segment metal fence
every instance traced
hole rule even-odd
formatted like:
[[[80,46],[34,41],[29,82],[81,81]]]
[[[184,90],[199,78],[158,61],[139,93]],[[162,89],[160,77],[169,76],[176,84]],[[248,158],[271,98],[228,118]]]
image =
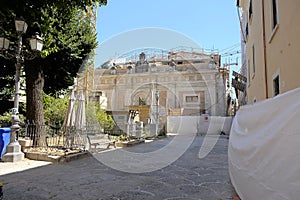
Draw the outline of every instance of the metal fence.
[[[120,135],[125,134],[120,130],[105,130],[98,124],[87,124],[85,128],[78,129],[74,126],[64,127],[57,123],[53,125],[40,124],[29,121],[22,125],[17,135],[17,138],[23,138],[31,140],[31,147],[38,148],[36,147],[55,148],[61,148],[76,149],[74,148],[86,149],[88,144],[87,135],[103,134],[114,135]]]
[[[75,127],[62,127],[58,122],[53,125],[40,124],[32,122],[26,122],[20,129],[18,133],[18,138],[24,138],[32,141],[31,144],[32,147],[59,148],[85,148],[86,143],[85,141],[86,129],[77,130]]]
[[[24,138],[32,141],[31,144],[32,147],[59,147],[64,145],[65,141],[65,135],[60,125],[58,124],[52,125],[40,124],[33,122],[29,122],[29,121],[24,124],[21,127],[18,133],[17,137],[20,138]]]

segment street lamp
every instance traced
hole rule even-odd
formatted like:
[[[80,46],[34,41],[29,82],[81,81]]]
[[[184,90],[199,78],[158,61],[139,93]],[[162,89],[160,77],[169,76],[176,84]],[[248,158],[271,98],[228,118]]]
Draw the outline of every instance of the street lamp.
[[[10,143],[6,149],[7,153],[3,155],[2,160],[10,162],[19,161],[23,159],[25,155],[21,151],[20,146],[16,138],[16,134],[20,127],[19,124],[19,119],[18,115],[20,90],[20,79],[21,63],[23,63],[24,59],[31,60],[38,56],[43,47],[43,43],[42,38],[37,34],[30,39],[30,44],[32,52],[24,51],[23,52],[22,35],[25,34],[28,26],[24,19],[20,18],[15,20],[15,27],[18,34],[18,44],[15,52],[11,53],[9,47],[10,42],[4,35],[0,36],[0,55],[6,59],[10,59],[14,58],[16,59],[15,88],[14,107],[12,110],[12,122],[10,139]]]
[[[10,41],[6,38],[4,37],[0,37],[0,50],[4,50],[8,49]]]
[[[30,41],[30,45],[32,50],[34,51],[41,52],[43,47],[43,41],[41,37],[40,37],[38,33],[36,33],[36,35],[31,38]]]
[[[15,27],[18,34],[22,34],[26,33],[27,28],[28,26],[24,19],[22,18],[18,18],[20,19],[16,19],[15,22]]]

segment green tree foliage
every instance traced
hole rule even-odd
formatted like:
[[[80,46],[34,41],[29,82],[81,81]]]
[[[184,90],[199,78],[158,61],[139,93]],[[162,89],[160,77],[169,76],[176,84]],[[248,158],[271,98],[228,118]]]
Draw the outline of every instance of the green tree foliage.
[[[86,108],[86,117],[87,123],[92,124],[100,124],[100,125],[103,129],[110,130],[114,127],[114,121],[112,117],[105,112],[106,111],[100,108],[100,107],[93,104],[94,103],[89,103],[87,107]]]
[[[31,61],[26,61],[23,63],[26,76],[26,119],[40,124],[44,124],[43,96],[44,85],[46,94],[53,93],[62,88],[67,88],[72,82],[73,78],[80,67],[81,62],[93,49],[96,45],[96,38],[87,20],[84,24],[80,16],[87,6],[92,6],[96,1],[102,5],[107,3],[106,0],[45,0],[41,1],[33,0],[6,0],[4,4],[2,1],[0,8],[0,23],[6,32],[4,34],[16,43],[11,45],[16,47],[17,37],[14,26],[14,18],[22,16],[26,21],[28,25],[28,29],[23,38],[29,38],[38,31],[44,39],[44,48],[41,56]],[[40,146],[45,145],[45,134],[43,130],[37,130],[40,139],[38,142]],[[12,62],[4,64],[2,58],[0,61],[0,67],[6,66],[12,68]],[[28,41],[24,40],[22,41],[28,47]],[[24,49],[23,52],[29,51]]]
[[[2,115],[0,115],[0,127],[10,127],[12,124],[12,112],[10,111],[11,112],[6,112]],[[21,114],[19,114],[20,126],[24,121],[24,116]]]
[[[62,97],[56,97],[46,94],[45,93],[43,97],[44,113],[45,123],[51,125],[55,124],[55,122],[60,122],[58,123],[62,124],[66,114],[68,106],[69,98],[66,94]]]
[[[62,88],[66,88],[73,83],[73,78],[80,67],[82,62],[97,45],[95,35],[88,20],[83,18],[83,13],[87,6],[92,6],[96,1],[102,5],[107,4],[106,0],[45,0],[41,1],[31,0],[12,0],[1,3],[0,10],[0,24],[6,32],[4,34],[13,41],[12,46],[16,46],[17,38],[14,26],[14,19],[21,16],[25,19],[28,25],[28,29],[23,38],[29,38],[38,31],[44,39],[44,45],[42,55],[38,58],[31,61],[25,61],[23,65],[25,70],[26,78],[27,111],[26,114],[27,119],[40,123],[44,123],[42,98],[43,100],[43,89],[47,94],[54,93]],[[13,62],[5,62],[2,57],[0,60],[0,67],[6,66],[9,70],[1,75],[5,78],[6,75],[12,76],[14,69]],[[27,39],[22,41],[28,47],[29,47]],[[2,85],[9,86],[13,85],[3,83]],[[9,78],[5,80],[9,83]],[[26,52],[28,49],[24,49]]]
[[[44,37],[45,41],[45,45],[50,47],[47,50],[43,51],[43,55],[47,56],[44,62],[45,84],[44,91],[47,93],[53,93],[58,90],[63,89],[73,84],[73,77],[75,77],[85,59],[86,59],[93,49],[96,48],[96,36],[93,32],[92,28],[89,24],[88,19],[82,20],[84,16],[76,10],[69,14],[72,16],[68,22],[63,26],[60,25],[65,22],[55,20],[47,25],[54,27],[51,31],[51,34],[49,34]],[[57,39],[53,44],[53,38]],[[57,63],[54,66],[53,63]]]
[[[52,0],[41,1],[27,0],[12,0],[0,5],[0,25],[6,30],[5,34],[13,42],[10,46],[16,46],[17,36],[15,32],[14,23],[15,17],[24,17],[29,27],[23,38],[29,38],[37,32],[39,32],[43,38],[44,42],[44,46],[42,54],[43,59],[39,60],[38,64],[44,66],[37,71],[43,70],[41,75],[45,77],[44,91],[48,94],[53,93],[68,86],[73,84],[73,78],[80,68],[83,61],[96,46],[96,36],[93,32],[90,23],[90,19],[85,17],[85,12],[86,6],[91,6],[97,1],[100,5],[104,5],[108,2],[105,0]],[[0,64],[7,66],[8,72],[0,73],[1,78],[6,75],[10,75],[7,77],[13,77],[14,71],[14,62],[7,63],[3,58],[0,58]],[[9,79],[5,79],[4,84],[0,82],[0,86],[13,87],[13,80],[8,83]],[[32,65],[34,64],[26,61],[25,65]],[[26,40],[22,43],[29,44]],[[9,95],[12,93],[5,93]]]
[[[11,126],[12,118],[11,113],[7,112],[4,113],[4,114],[0,116],[0,127],[9,127]]]
[[[93,103],[89,103],[86,108],[86,120],[88,124],[98,124],[99,122],[96,115],[97,109],[97,105],[96,107]]]
[[[0,57],[0,95],[0,99],[5,99],[3,100],[9,99],[13,96],[14,92],[14,75],[15,69],[13,63],[12,63],[8,60],[3,59],[5,58]]]
[[[102,127],[106,130],[112,130],[114,126],[114,122],[113,118],[109,115],[106,114],[105,110],[98,108],[96,114],[98,120],[101,126]]]

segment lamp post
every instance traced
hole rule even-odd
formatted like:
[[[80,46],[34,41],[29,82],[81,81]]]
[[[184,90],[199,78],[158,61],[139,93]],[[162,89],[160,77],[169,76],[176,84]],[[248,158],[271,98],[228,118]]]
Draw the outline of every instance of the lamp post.
[[[159,90],[156,90],[155,94],[156,104],[156,136],[158,136],[158,132],[159,122]]]
[[[10,139],[10,143],[6,149],[6,154],[3,155],[2,160],[6,162],[13,162],[22,160],[24,158],[24,154],[21,152],[21,148],[16,138],[16,134],[20,128],[19,123],[19,119],[18,115],[20,90],[20,79],[21,65],[25,59],[30,60],[34,59],[39,53],[42,50],[43,44],[42,38],[37,34],[30,39],[30,44],[32,52],[31,53],[23,51],[22,35],[25,34],[28,26],[24,19],[15,19],[15,26],[18,36],[18,44],[16,49],[14,53],[9,53],[9,46],[10,42],[4,35],[0,36],[0,55],[6,59],[10,59],[15,58],[16,60],[15,68],[16,66],[15,79],[15,86],[14,107],[12,110],[12,122]]]

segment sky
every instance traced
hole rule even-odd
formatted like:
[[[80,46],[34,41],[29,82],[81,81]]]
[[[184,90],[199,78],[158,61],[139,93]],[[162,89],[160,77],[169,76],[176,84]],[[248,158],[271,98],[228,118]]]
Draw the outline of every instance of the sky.
[[[97,39],[99,44],[96,53],[96,62],[95,67],[100,66],[103,62],[136,48],[154,47],[166,49],[175,48],[179,46],[187,46],[196,48],[213,49],[218,49],[220,54],[223,56],[222,63],[235,62],[240,55],[226,56],[227,53],[235,52],[240,50],[240,38],[239,23],[236,5],[236,0],[187,0],[189,1],[176,0],[108,0],[108,4],[98,8],[97,19]]]

